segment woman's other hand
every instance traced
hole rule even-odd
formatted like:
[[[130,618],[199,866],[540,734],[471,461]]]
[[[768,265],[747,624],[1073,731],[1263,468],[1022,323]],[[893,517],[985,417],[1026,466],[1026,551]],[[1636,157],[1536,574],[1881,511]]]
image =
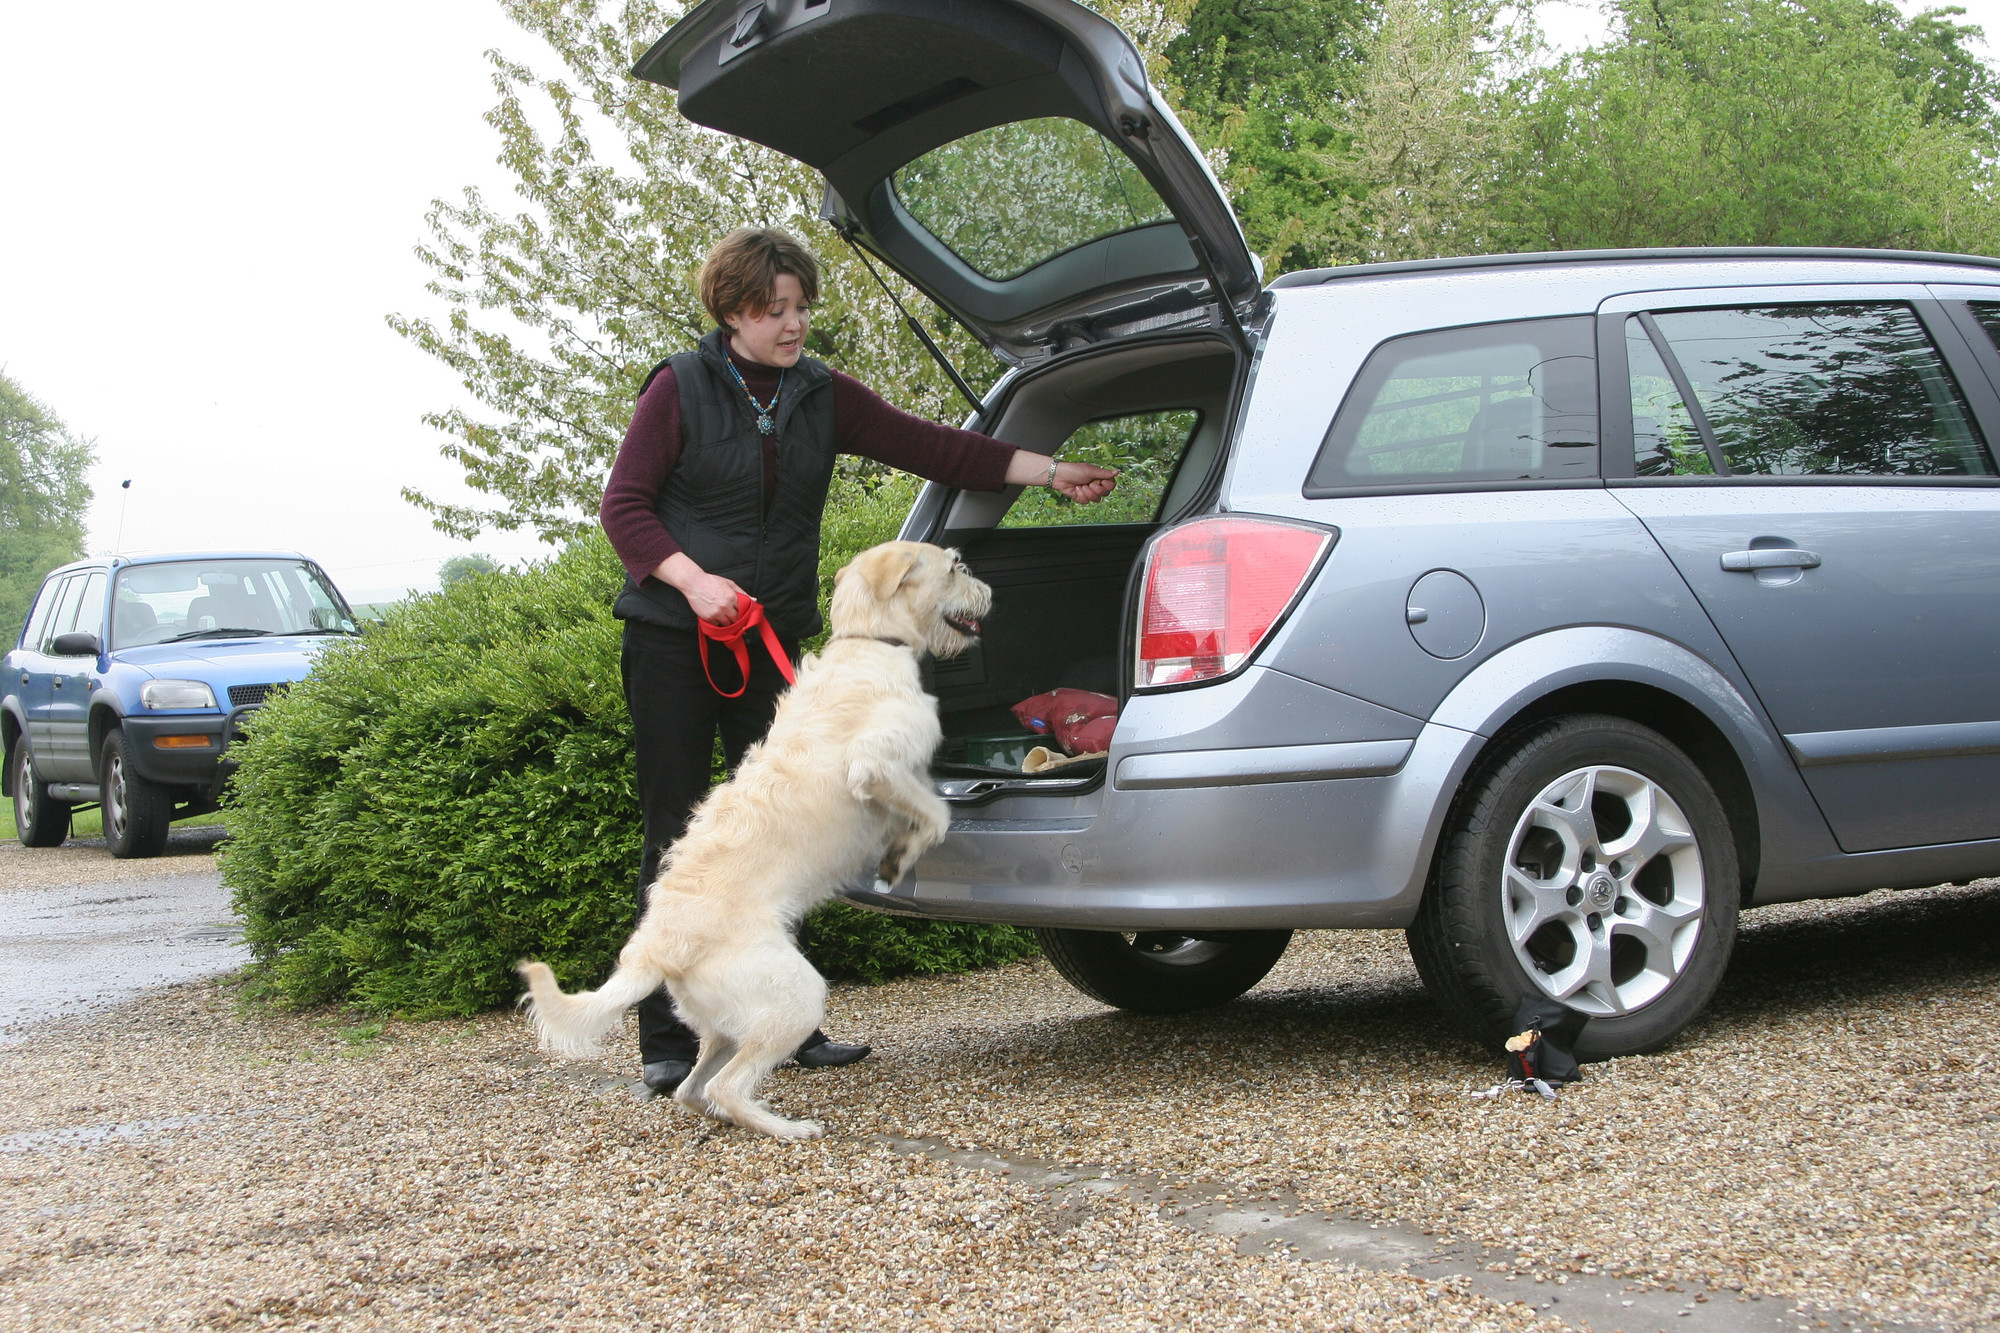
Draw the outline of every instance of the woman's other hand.
[[[1115,471],[1086,463],[1065,461],[1058,462],[1051,488],[1077,504],[1091,504],[1103,499],[1114,489],[1119,474]]]
[[[728,626],[738,618],[741,589],[731,579],[707,573],[683,552],[675,552],[655,570],[655,577],[681,591],[699,618],[717,626]]]

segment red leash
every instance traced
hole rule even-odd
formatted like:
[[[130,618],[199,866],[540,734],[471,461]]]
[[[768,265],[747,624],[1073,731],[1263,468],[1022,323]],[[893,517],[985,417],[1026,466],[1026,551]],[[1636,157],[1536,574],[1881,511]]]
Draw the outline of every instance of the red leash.
[[[722,697],[734,699],[741,696],[747,688],[750,671],[750,654],[746,639],[753,628],[760,630],[762,641],[788,684],[795,683],[795,673],[791,662],[775,632],[765,617],[764,607],[748,594],[739,590],[738,617],[727,626],[719,626],[698,618],[704,671],[712,688]],[[708,650],[709,641],[720,642],[732,649],[743,683],[734,693],[722,691],[715,683],[709,669]]]

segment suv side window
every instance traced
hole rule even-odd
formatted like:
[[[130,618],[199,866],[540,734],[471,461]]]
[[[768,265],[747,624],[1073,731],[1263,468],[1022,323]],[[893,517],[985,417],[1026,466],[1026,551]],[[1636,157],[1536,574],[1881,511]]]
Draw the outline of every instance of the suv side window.
[[[53,614],[64,580],[48,579],[43,585],[32,608],[20,640],[20,646],[26,650],[39,653],[45,640],[46,627]]]
[[[107,576],[102,572],[92,572],[87,578],[72,629],[103,637],[104,604],[107,587]]]
[[[1330,427],[1309,477],[1306,493],[1403,484],[1590,478],[1597,475],[1597,422],[1593,321],[1587,316],[1497,323],[1423,333],[1386,341],[1369,356]]]
[[[1628,318],[1626,328],[1637,475],[1788,475],[1879,476],[1992,475],[1994,470],[1965,399],[1913,309],[1902,302],[1665,311]]]
[[[42,629],[39,641],[31,645],[37,652],[48,653],[50,644],[56,636],[68,632],[73,627],[77,609],[86,581],[86,575],[74,574],[64,580],[55,609]]]
[[[1111,495],[1096,504],[1079,506],[1044,487],[1027,487],[1002,518],[999,528],[1017,528],[1152,522],[1157,519],[1162,502],[1184,454],[1201,423],[1201,413],[1191,409],[1174,409],[1104,418],[1089,422],[1073,432],[1056,452],[1063,460],[1087,462],[1119,470],[1121,475]]]

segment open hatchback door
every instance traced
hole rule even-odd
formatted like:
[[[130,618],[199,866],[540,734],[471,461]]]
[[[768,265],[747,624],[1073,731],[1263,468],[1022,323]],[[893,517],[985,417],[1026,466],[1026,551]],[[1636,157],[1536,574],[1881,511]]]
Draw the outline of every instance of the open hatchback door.
[[[679,109],[695,122],[778,150],[819,170],[829,183],[822,215],[959,318],[1001,359],[1019,366],[1067,349],[1160,329],[1220,320],[1232,325],[1258,298],[1262,276],[1220,187],[1185,130],[1146,80],[1141,56],[1115,24],[1068,0],[704,0],[654,45],[635,66],[635,75],[679,90]],[[1224,311],[1215,298],[1218,283],[1234,308]]]

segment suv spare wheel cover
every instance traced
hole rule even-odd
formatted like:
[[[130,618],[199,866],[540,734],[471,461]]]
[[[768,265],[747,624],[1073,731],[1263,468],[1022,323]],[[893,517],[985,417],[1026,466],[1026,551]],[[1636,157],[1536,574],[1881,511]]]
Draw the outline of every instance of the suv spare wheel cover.
[[[1486,619],[1482,598],[1470,580],[1454,570],[1434,570],[1423,575],[1413,586],[1406,602],[1406,621],[1416,643],[1428,654],[1444,660],[1459,659],[1474,650],[1483,635]]]

